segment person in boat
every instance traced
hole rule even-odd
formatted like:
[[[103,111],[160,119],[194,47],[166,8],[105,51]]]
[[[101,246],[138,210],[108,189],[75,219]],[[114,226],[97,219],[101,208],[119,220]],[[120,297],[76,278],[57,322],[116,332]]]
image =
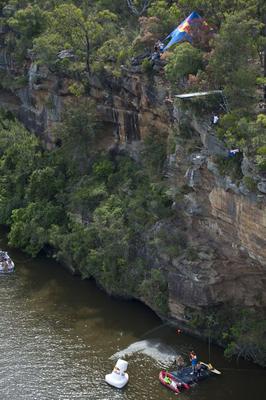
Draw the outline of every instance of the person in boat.
[[[189,355],[189,357],[191,364],[192,370],[191,375],[196,373],[196,367],[198,363],[197,357],[196,353],[192,350]]]
[[[202,371],[205,370],[205,367],[201,364],[198,362],[196,366],[196,376],[198,377],[200,376]]]
[[[164,381],[165,383],[170,385],[172,382],[172,381],[169,376],[166,375],[164,379]]]
[[[177,367],[177,370],[179,370],[183,368],[185,364],[183,357],[180,355],[178,355],[175,360],[175,363]]]

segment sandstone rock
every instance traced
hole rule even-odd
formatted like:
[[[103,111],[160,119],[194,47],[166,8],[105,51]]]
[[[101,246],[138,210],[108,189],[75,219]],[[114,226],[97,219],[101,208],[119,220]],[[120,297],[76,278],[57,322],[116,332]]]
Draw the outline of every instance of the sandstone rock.
[[[257,185],[258,190],[263,193],[266,194],[266,180],[261,180],[263,181],[260,181]]]
[[[210,159],[208,159],[207,162],[207,166],[208,170],[214,174],[216,176],[220,176],[219,171],[216,164]]]
[[[212,260],[213,256],[211,254],[204,252],[203,253],[202,251],[198,253],[198,255],[199,259],[203,260],[207,260],[208,261]]]
[[[200,215],[202,211],[201,205],[197,202],[196,197],[197,196],[192,193],[191,193],[184,196],[185,202],[184,201],[185,207],[185,212],[189,215]]]
[[[254,163],[249,159],[247,157],[244,153],[243,155],[243,159],[241,165],[241,169],[244,176],[248,176],[253,177],[255,174],[256,176],[256,167]]]
[[[199,168],[190,167],[186,172],[185,176],[187,184],[189,187],[193,188],[199,184],[200,182],[200,173],[198,169]]]

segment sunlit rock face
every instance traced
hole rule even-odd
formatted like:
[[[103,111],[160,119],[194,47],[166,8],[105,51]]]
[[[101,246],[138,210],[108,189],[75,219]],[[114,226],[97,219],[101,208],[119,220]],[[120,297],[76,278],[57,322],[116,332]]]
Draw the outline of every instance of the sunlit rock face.
[[[212,215],[217,218],[217,220],[226,239],[231,242],[232,247],[244,248],[252,259],[259,261],[262,265],[266,266],[266,237],[265,233],[266,227],[266,211],[265,204],[252,201],[244,196],[238,196],[219,188],[214,188],[209,196],[212,209]]]

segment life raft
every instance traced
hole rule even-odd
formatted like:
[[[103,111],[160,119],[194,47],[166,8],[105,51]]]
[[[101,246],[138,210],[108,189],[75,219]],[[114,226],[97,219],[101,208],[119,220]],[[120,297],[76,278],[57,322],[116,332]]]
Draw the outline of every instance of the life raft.
[[[176,393],[181,393],[179,392],[185,389],[189,389],[190,386],[187,384],[177,379],[176,378],[171,372],[168,372],[164,370],[162,370],[159,375],[159,379],[161,383],[169,389]]]
[[[213,375],[219,375],[222,373],[217,370],[210,364],[200,362],[198,367],[194,373],[191,366],[185,367],[177,371],[167,372],[164,370],[160,372],[159,377],[160,382],[165,386],[176,393],[178,393],[185,389],[189,389],[192,385],[208,378]]]

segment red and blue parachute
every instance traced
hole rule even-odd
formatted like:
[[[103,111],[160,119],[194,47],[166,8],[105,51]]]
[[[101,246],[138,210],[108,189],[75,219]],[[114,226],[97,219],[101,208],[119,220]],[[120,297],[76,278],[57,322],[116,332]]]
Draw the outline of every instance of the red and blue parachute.
[[[163,49],[164,52],[166,50],[174,44],[183,41],[187,41],[192,42],[191,29],[195,27],[199,26],[204,23],[203,19],[198,13],[194,11],[173,31],[167,36],[164,42],[169,39],[171,39],[170,40]]]

